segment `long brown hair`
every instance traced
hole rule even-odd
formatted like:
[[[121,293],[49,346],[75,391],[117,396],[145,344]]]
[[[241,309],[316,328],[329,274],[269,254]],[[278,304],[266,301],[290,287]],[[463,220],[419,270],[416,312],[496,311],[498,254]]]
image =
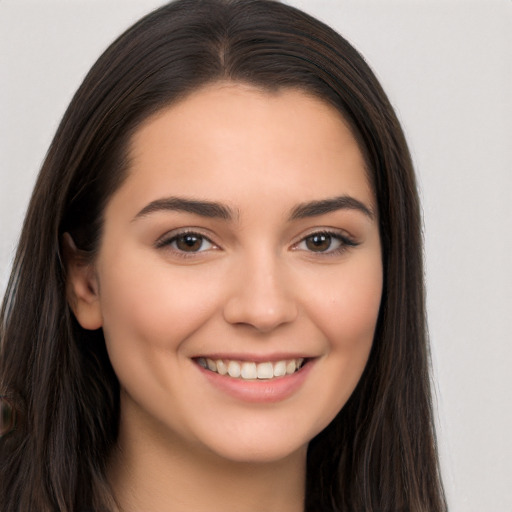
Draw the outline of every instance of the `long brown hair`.
[[[423,282],[421,218],[412,163],[400,125],[383,90],[362,57],[341,35],[303,12],[271,0],[177,0],[149,14],[118,38],[103,54],[86,77],[65,114],[46,157],[29,206],[0,317],[0,395],[4,397],[4,410],[16,410],[16,428],[0,439],[0,505],[2,512],[68,512],[90,508],[99,511],[115,510],[105,474],[107,459],[116,441],[119,412],[119,385],[108,359],[102,331],[84,331],[75,320],[65,299],[66,278],[60,245],[63,233],[71,233],[79,248],[94,257],[102,231],[102,214],[108,199],[126,176],[128,143],[136,128],[150,115],[208,83],[224,79],[248,83],[270,90],[296,87],[324,100],[343,113],[361,147],[378,204],[384,275],[384,288],[374,343],[366,369],[354,393],[332,423],[309,443],[305,510],[375,512],[419,511],[440,512],[446,509],[438,467],[431,402]]]

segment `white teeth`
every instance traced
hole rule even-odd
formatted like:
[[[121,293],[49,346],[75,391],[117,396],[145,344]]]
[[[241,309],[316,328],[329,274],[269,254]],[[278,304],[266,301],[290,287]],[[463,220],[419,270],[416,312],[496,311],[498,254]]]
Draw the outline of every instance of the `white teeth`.
[[[255,379],[259,376],[257,372],[257,368],[255,363],[249,362],[244,362],[241,366],[241,377],[244,379]]]
[[[217,368],[217,372],[221,375],[225,375],[228,373],[228,369],[226,364],[221,360],[217,360],[216,363]]]
[[[245,361],[242,362],[234,360],[223,360],[221,359],[215,360],[208,358],[201,357],[197,359],[197,363],[204,368],[221,375],[228,375],[233,378],[240,378],[244,380],[268,380],[277,377],[282,377],[286,375],[291,375],[301,368],[304,362],[304,358],[300,358],[288,360],[283,360],[275,362],[266,362],[260,363]]]
[[[275,363],[273,371],[275,377],[280,377],[286,375],[286,361],[280,361],[276,363]]]
[[[261,363],[257,365],[257,375],[258,379],[269,379],[273,378],[274,374],[274,371],[272,363],[268,362],[264,362],[266,363]]]
[[[236,378],[240,377],[241,373],[241,368],[239,363],[235,361],[229,361],[228,366],[228,374],[232,377]]]

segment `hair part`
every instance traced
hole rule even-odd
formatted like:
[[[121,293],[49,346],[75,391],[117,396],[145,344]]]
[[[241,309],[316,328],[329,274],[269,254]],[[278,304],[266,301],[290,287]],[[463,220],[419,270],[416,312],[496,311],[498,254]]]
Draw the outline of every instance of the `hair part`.
[[[66,272],[61,249],[63,233],[69,232],[82,252],[93,259],[101,240],[104,208],[129,171],[129,144],[134,133],[148,117],[208,84],[223,80],[255,85],[270,92],[294,87],[335,106],[349,125],[363,152],[377,203],[384,272],[384,288],[375,338],[367,366],[353,395],[332,423],[309,444],[305,510],[375,512],[419,511],[440,512],[446,509],[438,467],[431,401],[423,281],[421,218],[413,167],[400,125],[386,96],[370,68],[354,48],[332,29],[297,9],[269,0],[178,0],[147,15],[117,39],[97,61],[75,95],[62,120],[40,172],[28,210],[0,316],[0,393],[18,408],[17,428],[0,439],[0,501],[8,511],[70,512],[86,505],[98,511],[116,510],[106,478],[107,461],[116,442],[119,417],[119,385],[108,358],[102,331],[86,331],[77,324],[66,301]]]

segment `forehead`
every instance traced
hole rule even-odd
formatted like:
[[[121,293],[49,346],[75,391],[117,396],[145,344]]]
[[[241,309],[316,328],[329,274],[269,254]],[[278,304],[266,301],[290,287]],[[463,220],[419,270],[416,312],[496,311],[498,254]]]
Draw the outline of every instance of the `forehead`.
[[[272,192],[281,193],[284,198],[296,191],[303,195],[302,201],[343,193],[361,196],[373,205],[374,201],[370,188],[363,156],[346,122],[337,110],[322,100],[295,89],[283,89],[271,92],[248,85],[228,82],[210,85],[198,90],[176,103],[162,110],[144,122],[135,133],[130,144],[130,166],[128,178],[122,188],[126,187],[149,201],[160,195],[181,195],[207,196],[214,192],[216,199],[228,202],[257,194],[261,197]]]

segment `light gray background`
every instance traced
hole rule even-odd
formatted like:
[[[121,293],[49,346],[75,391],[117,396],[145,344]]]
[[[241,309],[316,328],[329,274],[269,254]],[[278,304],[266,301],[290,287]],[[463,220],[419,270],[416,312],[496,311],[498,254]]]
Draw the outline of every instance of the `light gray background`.
[[[334,26],[363,53],[380,78],[406,130],[418,173],[424,210],[429,320],[432,344],[439,441],[443,474],[451,512],[512,512],[512,415],[510,395],[512,390],[512,340],[509,332],[512,315],[512,153],[511,148],[512,2],[508,0],[399,0],[288,0]],[[0,291],[5,289],[10,262],[35,176],[62,115],[81,79],[108,43],[145,12],[164,3],[160,0],[0,0]]]

